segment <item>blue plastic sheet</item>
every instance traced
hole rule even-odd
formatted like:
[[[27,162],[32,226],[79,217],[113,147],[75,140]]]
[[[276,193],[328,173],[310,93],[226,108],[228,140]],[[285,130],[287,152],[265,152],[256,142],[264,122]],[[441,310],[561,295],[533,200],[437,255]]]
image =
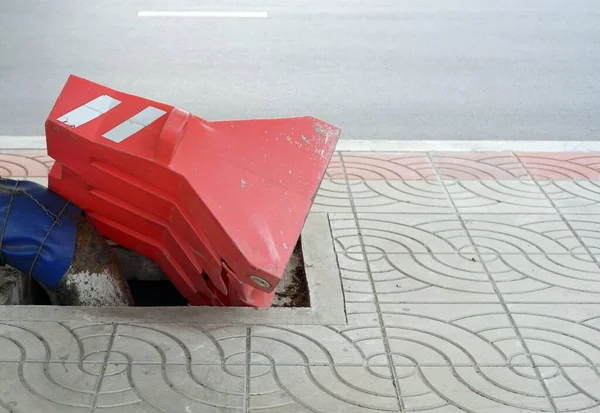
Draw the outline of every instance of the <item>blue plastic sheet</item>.
[[[1,256],[2,262],[30,275],[50,291],[54,291],[61,279],[70,267],[75,250],[78,221],[81,215],[81,209],[48,189],[33,182],[0,179],[0,224]]]

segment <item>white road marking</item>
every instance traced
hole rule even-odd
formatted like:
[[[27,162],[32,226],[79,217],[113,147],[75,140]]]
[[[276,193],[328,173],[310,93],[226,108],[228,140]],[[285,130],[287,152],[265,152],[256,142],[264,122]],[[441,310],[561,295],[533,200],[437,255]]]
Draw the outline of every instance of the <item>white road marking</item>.
[[[545,152],[549,153],[564,152],[600,152],[600,141],[493,141],[489,140],[479,141],[445,140],[437,141],[415,140],[400,140],[396,141],[382,140],[340,140],[337,145],[336,150],[340,151],[355,152],[444,152],[452,151],[463,152]],[[46,150],[45,136],[38,136],[0,135],[0,150]]]
[[[238,18],[268,18],[268,12],[250,12],[216,11],[141,11],[136,15],[139,17],[190,17],[219,18],[227,17]]]
[[[119,143],[131,136],[158,119],[166,113],[165,111],[149,105],[148,107],[126,120],[109,131],[103,134],[104,137],[114,142]]]
[[[120,101],[107,95],[102,95],[84,104],[59,117],[57,120],[71,127],[76,128],[104,114],[121,103]]]

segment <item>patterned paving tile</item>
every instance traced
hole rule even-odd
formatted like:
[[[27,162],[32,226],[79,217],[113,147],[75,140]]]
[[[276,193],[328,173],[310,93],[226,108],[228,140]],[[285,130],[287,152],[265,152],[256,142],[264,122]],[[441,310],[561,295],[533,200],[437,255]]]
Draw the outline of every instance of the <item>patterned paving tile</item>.
[[[341,159],[341,155],[339,152],[335,152],[331,159],[331,160],[326,171],[324,179],[329,180],[345,180],[345,175]]]
[[[587,302],[600,303],[600,270],[597,264],[588,256],[503,254],[505,255],[483,255],[487,268],[506,302]]]
[[[510,153],[494,153],[461,152],[457,153],[435,153],[431,154],[431,158],[435,166],[437,172],[442,179],[467,180],[509,180],[528,179],[527,172],[517,157]]]
[[[217,327],[205,326],[199,327],[187,324],[153,325],[154,324],[135,325],[119,324],[111,348],[111,353],[117,353],[123,358],[133,363],[187,363],[220,364],[226,361],[231,355],[245,352],[246,346],[246,328],[239,326],[223,326]]]
[[[89,412],[94,397],[97,381],[102,372],[102,364],[54,363],[48,364],[36,363],[0,362],[0,411],[5,412]]]
[[[332,179],[328,180],[323,180],[317,194],[312,207],[311,212],[344,212],[351,213],[352,209],[346,181],[337,179]]]
[[[385,352],[382,340],[381,329],[377,323],[371,327],[365,328],[337,328],[326,326],[252,326],[251,331],[251,341],[250,346],[252,354],[251,363],[256,364],[301,365],[327,365],[340,364],[361,366],[373,363],[379,359],[375,357]]]
[[[348,154],[334,155],[313,209],[330,214],[346,304],[348,325],[240,326],[180,325],[112,325],[76,323],[0,322],[0,412],[85,411],[144,412],[399,412],[479,412],[600,411],[600,266],[600,219],[598,182],[576,180],[600,177],[600,155],[520,156],[528,170],[511,154],[432,154],[432,158],[461,217],[457,217],[426,156],[421,154]],[[50,160],[42,154],[1,154],[0,167],[10,174],[44,182]],[[511,323],[494,287],[510,310],[519,334]],[[546,198],[550,198],[569,222],[568,226]],[[388,362],[391,357],[398,382],[394,383]],[[352,214],[348,183],[358,215]],[[549,176],[562,177],[568,181],[545,182]],[[538,181],[539,187],[528,179],[528,172]]]
[[[321,413],[338,412],[398,412],[399,406],[389,368],[385,367],[372,368],[337,366],[313,366],[305,367],[277,365],[273,366],[251,366],[249,411],[280,412],[317,412]]]
[[[363,258],[363,253],[346,255],[342,254],[338,254],[338,262],[344,297],[345,307],[347,316],[360,315],[364,314],[369,315],[377,312],[375,301],[375,296],[372,282],[367,269],[367,263]]]
[[[346,301],[346,314],[348,319],[350,320],[356,315],[369,314],[376,313],[377,309],[375,303],[370,301],[366,302],[356,301]],[[349,324],[353,325],[351,320]]]
[[[574,153],[519,153],[517,155],[532,177],[537,180],[592,180],[600,178],[600,154]]]
[[[394,363],[402,366],[406,362],[417,365],[426,366],[474,365],[505,366],[511,357],[524,351],[520,341],[501,304],[441,304],[425,303],[421,304],[405,303],[381,304],[381,307],[386,331],[391,351],[394,356]]]
[[[516,214],[506,215],[462,214],[463,221],[473,240],[482,254],[493,253],[503,254],[507,253],[526,254],[556,254],[585,253],[579,241],[559,215],[528,215]]]
[[[475,259],[454,254],[368,254],[369,265],[379,302],[386,303],[429,302],[499,302],[491,282],[481,263]],[[352,274],[357,283],[361,277],[366,276],[366,272]],[[344,278],[350,276],[343,273]]]
[[[547,387],[559,412],[570,412],[575,411],[593,413],[600,412],[600,374],[598,368],[580,367],[542,367],[540,369]]]
[[[535,363],[540,366],[553,367],[561,366],[594,367],[600,367],[600,306],[596,304],[508,304],[509,308],[517,326],[531,354],[536,356]]]
[[[600,181],[539,181],[541,188],[553,202],[556,207],[560,212],[565,213],[586,214],[588,213],[595,214],[600,214]]]
[[[448,192],[458,211],[462,213],[537,213],[541,214],[550,213],[555,213],[555,209],[545,195],[534,182],[514,180],[512,181],[463,181],[445,182]]]
[[[351,315],[348,315],[349,321],[349,326],[339,326],[333,327],[336,332],[346,340],[351,343],[356,350],[360,352],[361,356],[364,360],[363,365],[373,366],[378,365],[387,364],[387,359],[385,359],[385,346],[382,337],[382,331],[377,313],[369,312]]]
[[[338,254],[338,262],[344,295],[344,297],[348,310],[348,304],[369,303],[374,303],[375,297],[373,286],[367,267],[367,263],[363,258],[363,254],[351,254],[347,256],[342,254]]]
[[[92,362],[101,361],[108,347],[113,326],[104,324],[93,324],[89,325],[69,322],[60,323],[46,322],[13,322],[1,321],[0,326],[0,360],[15,361],[49,361],[72,362]]]
[[[382,154],[365,153],[343,153],[342,156],[348,180],[438,180],[426,154],[410,153]]]
[[[125,363],[108,363],[95,404],[95,411],[122,412],[197,412],[208,413],[243,412],[245,398],[244,394],[245,366],[169,365],[149,365],[129,364]]]
[[[361,240],[359,236],[359,232],[356,224],[356,220],[354,214],[336,213],[329,214],[330,224],[336,252],[341,253],[345,255],[353,253],[362,254]]]
[[[355,344],[355,347],[360,349],[364,359],[368,361],[372,358],[384,353],[384,348],[380,323],[372,285],[367,271],[366,262],[362,258],[363,254],[352,254],[348,255],[338,254],[338,259],[348,322],[348,326],[329,326],[349,341]]]
[[[452,213],[454,209],[451,204],[442,185],[438,181],[392,180],[376,180],[360,181],[350,181],[353,200],[357,212],[366,212],[377,213],[381,212],[392,213]]]
[[[469,246],[469,240],[460,222],[454,214],[407,215],[403,214],[367,214],[359,213],[360,230],[367,253],[376,253],[385,252],[389,254],[398,253],[452,253]],[[342,252],[347,255],[362,252],[358,230],[352,215],[332,214],[331,219],[332,230],[338,252]]]
[[[564,214],[564,217],[580,239],[590,252],[595,256],[597,260],[600,259],[600,214],[592,215],[580,215]],[[582,247],[574,251],[578,254],[585,254],[587,250]]]
[[[53,162],[53,160],[47,156],[45,152],[15,152],[11,153],[0,153],[0,176],[4,178],[17,177],[46,177]]]
[[[461,412],[499,412],[516,413],[548,411],[554,411],[551,403],[542,385],[535,375],[533,368],[529,367],[519,367],[518,370],[507,367],[416,367],[414,368],[400,368],[397,374],[401,377],[399,381],[403,404],[406,412],[456,413]]]

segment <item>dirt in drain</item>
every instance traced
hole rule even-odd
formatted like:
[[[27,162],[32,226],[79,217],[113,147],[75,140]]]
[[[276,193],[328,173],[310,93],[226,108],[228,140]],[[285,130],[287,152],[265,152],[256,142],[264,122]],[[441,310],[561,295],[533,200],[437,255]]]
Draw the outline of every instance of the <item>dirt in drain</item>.
[[[137,306],[186,306],[187,302],[155,264],[141,256],[136,256],[134,261],[131,257],[126,258],[120,251],[121,262],[125,261],[124,270],[133,296]],[[282,280],[277,287],[272,307],[310,307],[310,297],[302,252],[301,243],[298,242],[284,273]],[[143,272],[138,270],[144,268]]]
[[[310,298],[302,251],[301,242],[298,242],[284,273],[284,276],[277,288],[272,307],[310,307]]]

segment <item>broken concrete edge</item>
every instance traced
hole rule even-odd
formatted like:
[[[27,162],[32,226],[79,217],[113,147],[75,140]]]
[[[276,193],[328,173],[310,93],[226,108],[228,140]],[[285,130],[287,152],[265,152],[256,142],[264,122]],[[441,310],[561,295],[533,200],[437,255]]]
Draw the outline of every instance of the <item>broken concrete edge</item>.
[[[311,299],[311,307],[297,308],[289,307],[269,308],[226,307],[72,307],[46,306],[0,306],[0,321],[41,321],[54,322],[71,321],[91,323],[162,323],[220,325],[253,324],[342,325],[347,324],[340,274],[330,228],[328,215],[324,213],[311,213],[308,217],[301,236],[307,282]]]

